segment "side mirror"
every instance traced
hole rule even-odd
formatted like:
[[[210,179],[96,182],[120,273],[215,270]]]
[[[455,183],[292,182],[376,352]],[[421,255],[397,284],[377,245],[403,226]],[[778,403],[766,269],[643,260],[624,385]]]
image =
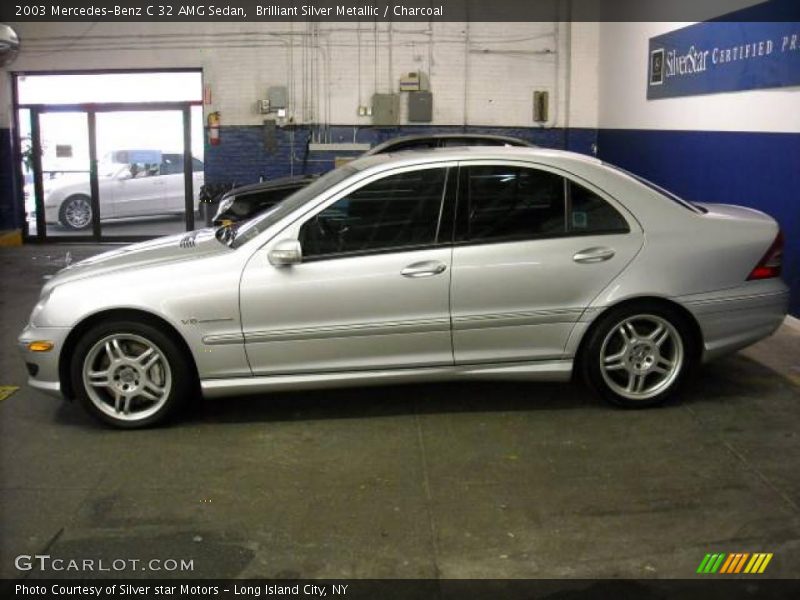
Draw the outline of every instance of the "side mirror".
[[[117,174],[117,179],[121,181],[123,180],[127,180],[132,178],[132,174],[130,170],[129,169],[125,169],[121,171],[120,171],[118,175]]]
[[[302,251],[300,241],[286,239],[278,242],[271,250],[268,255],[269,262],[274,266],[279,267],[295,265],[302,262]]]

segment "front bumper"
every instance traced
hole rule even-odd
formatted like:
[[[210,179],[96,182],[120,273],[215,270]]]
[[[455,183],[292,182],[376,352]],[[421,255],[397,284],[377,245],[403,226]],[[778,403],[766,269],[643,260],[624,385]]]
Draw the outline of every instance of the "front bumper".
[[[23,359],[28,367],[29,376],[28,385],[55,397],[63,397],[61,387],[59,373],[59,360],[64,343],[71,329],[63,327],[38,327],[28,324],[18,338],[18,348]],[[33,341],[48,341],[53,343],[53,348],[47,352],[35,352],[28,349],[28,344]]]

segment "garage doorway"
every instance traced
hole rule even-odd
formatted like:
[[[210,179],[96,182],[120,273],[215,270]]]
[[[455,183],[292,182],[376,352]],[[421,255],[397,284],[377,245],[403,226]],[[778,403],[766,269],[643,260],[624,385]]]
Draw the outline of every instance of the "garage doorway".
[[[202,76],[200,70],[83,73],[14,73],[18,141],[21,160],[17,168],[25,217],[23,236],[30,241],[135,241],[194,229],[200,189],[204,183],[203,152]]]

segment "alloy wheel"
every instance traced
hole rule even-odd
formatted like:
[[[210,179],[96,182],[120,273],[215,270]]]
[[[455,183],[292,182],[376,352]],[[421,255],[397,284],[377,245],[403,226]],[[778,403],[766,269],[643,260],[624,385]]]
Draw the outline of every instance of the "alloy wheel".
[[[172,372],[169,363],[161,349],[150,340],[135,334],[119,333],[104,337],[94,344],[87,354],[83,366],[83,382],[89,399],[101,411],[112,418],[125,421],[136,421],[148,418],[161,409],[168,399],[172,386]]]
[[[64,218],[68,226],[75,229],[82,229],[91,223],[92,214],[91,205],[88,199],[84,197],[76,197],[69,200],[64,209]]]
[[[659,316],[647,314],[626,317],[609,331],[602,344],[600,354],[600,371],[607,386],[618,395],[629,400],[646,400],[659,394],[670,386],[680,374],[685,360],[685,353],[682,339],[676,328],[667,320]]]

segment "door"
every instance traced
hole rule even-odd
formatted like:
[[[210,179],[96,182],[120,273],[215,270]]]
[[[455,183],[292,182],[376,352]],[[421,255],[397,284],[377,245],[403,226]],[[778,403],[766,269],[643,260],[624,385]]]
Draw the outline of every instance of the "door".
[[[286,229],[251,258],[241,282],[242,325],[250,364],[255,375],[403,368],[453,364],[449,312],[451,250],[451,230],[440,225],[449,169],[444,167],[407,169],[375,177],[328,201]],[[268,250],[283,239],[299,239],[303,253],[302,263],[287,267],[274,267],[268,263]]]
[[[38,153],[31,148],[31,157],[34,169],[38,166],[41,178],[41,189],[38,193],[34,175],[26,186],[25,193],[32,200],[31,223],[37,227],[29,227],[29,233],[38,232],[40,223],[47,237],[77,236],[92,234],[92,206],[91,199],[88,113],[84,111],[37,111],[35,116]]]
[[[183,152],[187,136],[185,110],[177,109],[165,110],[144,109],[99,111],[96,115],[96,135],[101,228],[103,236],[162,235],[186,231],[185,175],[183,169]]]
[[[456,223],[456,243],[453,254],[452,293],[453,344],[455,363],[518,361],[562,358],[569,334],[585,308],[624,268],[640,249],[644,239],[640,227],[619,205],[599,191],[573,181],[557,172],[526,164],[462,164]]]

